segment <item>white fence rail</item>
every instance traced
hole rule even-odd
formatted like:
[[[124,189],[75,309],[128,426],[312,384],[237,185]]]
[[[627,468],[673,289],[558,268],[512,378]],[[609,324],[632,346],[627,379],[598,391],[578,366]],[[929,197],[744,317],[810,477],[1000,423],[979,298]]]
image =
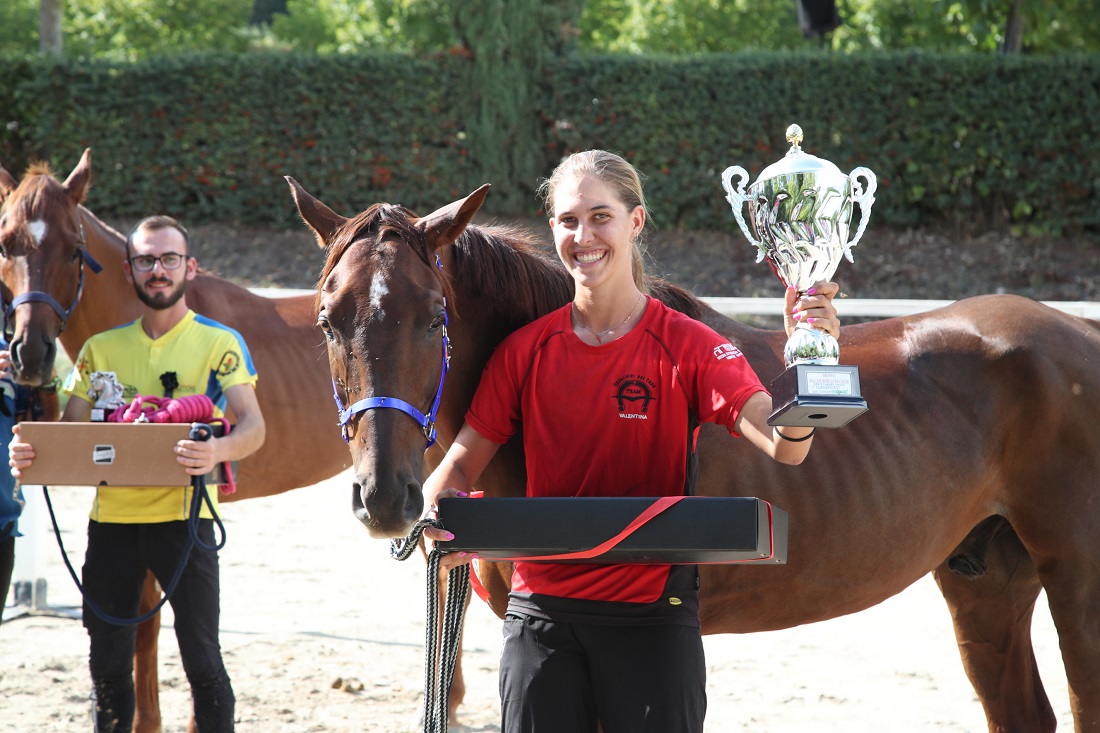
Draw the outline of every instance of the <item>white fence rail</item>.
[[[913,314],[949,305],[953,300],[893,299],[861,299],[847,298],[838,302],[842,318],[847,317],[894,317]],[[732,318],[741,315],[777,315],[782,312],[783,298],[776,298],[704,297],[703,301],[722,314]],[[1100,302],[1078,301],[1042,301],[1047,305],[1065,312],[1094,319],[1100,319]],[[268,297],[283,297],[295,295],[313,295],[315,290],[306,289],[252,288],[253,292]]]
[[[947,300],[892,299],[857,299],[848,298],[837,301],[842,319],[848,317],[894,317],[918,313],[946,306],[957,301]],[[783,298],[772,298],[704,297],[704,301],[724,315],[731,317],[739,315],[776,315],[782,313]],[[1074,315],[1100,320],[1100,302],[1078,301],[1042,301],[1048,306]]]

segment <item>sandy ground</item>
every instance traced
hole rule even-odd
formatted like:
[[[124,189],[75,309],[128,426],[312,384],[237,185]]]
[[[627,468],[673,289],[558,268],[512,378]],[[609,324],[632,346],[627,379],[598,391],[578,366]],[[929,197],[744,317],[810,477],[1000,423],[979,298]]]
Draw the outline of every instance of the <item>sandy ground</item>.
[[[349,478],[343,475],[312,487],[223,507],[229,543],[222,552],[223,592],[222,645],[237,697],[238,732],[344,733],[417,731],[422,691],[426,572],[418,556],[402,563],[389,559],[387,543],[370,539],[348,509]],[[929,576],[887,602],[859,614],[780,632],[706,637],[709,672],[708,732],[885,731],[975,733],[986,730],[981,708],[962,670],[945,605]],[[39,613],[8,620],[0,629],[0,732],[90,731],[85,633],[78,620]],[[461,713],[467,731],[498,731],[496,685],[500,622],[476,598],[468,617],[464,652],[469,694]],[[161,642],[161,696],[166,733],[184,732],[189,709],[189,691],[179,663],[170,612],[165,611]],[[1040,667],[1063,732],[1072,729],[1066,685],[1045,600],[1041,598],[1034,631]],[[50,492],[74,566],[82,562],[88,489],[55,488]],[[43,560],[49,608],[61,610],[78,604],[78,594],[63,566],[51,530]]]

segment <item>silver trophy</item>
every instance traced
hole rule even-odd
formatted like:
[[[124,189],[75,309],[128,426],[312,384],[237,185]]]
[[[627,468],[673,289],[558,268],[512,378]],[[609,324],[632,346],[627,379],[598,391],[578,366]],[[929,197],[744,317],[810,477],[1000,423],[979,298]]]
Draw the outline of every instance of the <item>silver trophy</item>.
[[[757,263],[765,259],[782,282],[803,293],[819,280],[831,280],[843,256],[853,263],[852,250],[865,231],[877,186],[875,173],[862,166],[845,175],[833,163],[802,152],[803,130],[797,125],[790,125],[785,136],[791,147],[784,158],[765,168],[746,192],[750,174],[740,166],[729,166],[721,177],[734,215],[743,233],[758,250]],[[800,321],[783,349],[787,368],[772,384],[773,410],[768,423],[772,425],[839,427],[868,409],[860,392],[857,366],[839,365],[839,344],[832,335]],[[856,235],[849,242],[849,232],[854,203],[860,205],[861,215]],[[748,202],[756,237],[750,232],[743,215],[744,204]],[[865,188],[859,178],[867,180]]]

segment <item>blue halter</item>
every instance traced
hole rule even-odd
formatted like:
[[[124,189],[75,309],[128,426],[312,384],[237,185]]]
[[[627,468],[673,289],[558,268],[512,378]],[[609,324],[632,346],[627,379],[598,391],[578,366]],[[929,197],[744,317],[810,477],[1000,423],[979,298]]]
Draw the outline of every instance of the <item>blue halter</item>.
[[[90,254],[87,249],[84,228],[78,216],[78,223],[81,260],[77,290],[71,303],[67,308],[61,306],[55,298],[48,293],[41,291],[29,291],[16,296],[10,304],[3,304],[4,334],[8,335],[13,326],[16,308],[23,303],[34,302],[43,302],[49,305],[59,317],[61,325],[59,333],[63,331],[81,297],[84,285],[84,266],[86,265],[95,273],[101,272],[103,268]]]
[[[438,386],[431,406],[427,414],[422,413],[415,407],[402,399],[391,397],[371,397],[362,399],[345,408],[339,396],[335,380],[332,379],[335,402],[338,410],[341,433],[345,443],[349,442],[348,424],[360,413],[377,408],[397,409],[409,415],[420,425],[426,440],[425,452],[437,442],[435,420],[440,403],[451,356],[451,347],[447,331],[448,319],[446,308],[446,299],[444,299],[444,321],[442,329],[442,366]],[[442,272],[442,263],[436,254],[436,264]]]

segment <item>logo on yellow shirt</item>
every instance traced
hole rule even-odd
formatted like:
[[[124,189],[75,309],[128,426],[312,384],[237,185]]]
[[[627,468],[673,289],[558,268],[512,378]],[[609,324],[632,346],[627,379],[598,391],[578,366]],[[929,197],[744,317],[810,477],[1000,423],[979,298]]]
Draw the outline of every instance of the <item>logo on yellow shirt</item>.
[[[228,350],[222,357],[218,367],[217,374],[222,377],[228,376],[233,373],[239,368],[241,361],[241,357],[239,353],[234,350]]]

